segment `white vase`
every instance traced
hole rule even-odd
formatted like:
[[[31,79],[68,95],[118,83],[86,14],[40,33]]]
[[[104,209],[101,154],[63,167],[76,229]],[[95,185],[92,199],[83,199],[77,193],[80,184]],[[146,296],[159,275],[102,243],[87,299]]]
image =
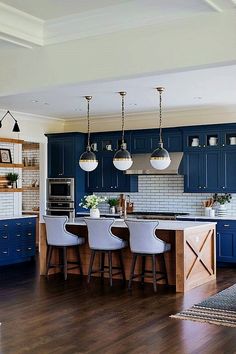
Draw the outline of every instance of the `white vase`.
[[[93,218],[99,218],[100,216],[100,212],[98,208],[91,208],[90,211],[90,217]]]

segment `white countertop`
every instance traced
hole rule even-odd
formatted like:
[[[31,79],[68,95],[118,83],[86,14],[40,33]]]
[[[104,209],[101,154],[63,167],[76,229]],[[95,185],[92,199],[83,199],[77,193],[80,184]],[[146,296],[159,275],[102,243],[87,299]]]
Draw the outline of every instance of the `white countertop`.
[[[39,216],[37,215],[29,214],[31,215],[23,214],[25,215],[19,214],[21,215],[14,215],[4,216],[0,217],[0,220],[7,220],[14,219],[29,218],[33,217],[37,218]]]
[[[186,221],[165,220],[159,220],[159,224],[157,228],[163,230],[172,230],[177,231],[175,230],[181,231],[198,227],[204,227],[207,225],[206,224],[215,226],[217,222],[211,222],[205,223],[207,222]],[[85,219],[81,217],[79,218],[70,219],[67,224],[72,225],[77,225],[84,226],[86,225],[84,220]],[[114,227],[127,228],[127,226],[124,221],[123,219],[113,219],[115,220],[113,225]],[[136,220],[133,217],[132,220]],[[151,220],[154,221],[156,220]]]
[[[177,216],[177,219],[179,219],[179,218],[188,220],[189,219],[194,219],[198,220],[199,219],[203,219],[215,221],[220,220],[236,220],[236,216],[228,215],[221,217],[223,216],[217,216],[213,217],[207,216],[201,216],[197,215],[199,216],[193,215],[188,215],[186,216]]]

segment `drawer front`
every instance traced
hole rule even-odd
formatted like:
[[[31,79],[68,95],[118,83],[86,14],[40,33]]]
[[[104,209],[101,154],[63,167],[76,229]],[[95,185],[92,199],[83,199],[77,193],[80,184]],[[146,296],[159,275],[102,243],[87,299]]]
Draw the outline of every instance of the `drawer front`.
[[[231,231],[236,230],[236,221],[232,220],[218,220],[217,223],[217,230],[226,231]]]

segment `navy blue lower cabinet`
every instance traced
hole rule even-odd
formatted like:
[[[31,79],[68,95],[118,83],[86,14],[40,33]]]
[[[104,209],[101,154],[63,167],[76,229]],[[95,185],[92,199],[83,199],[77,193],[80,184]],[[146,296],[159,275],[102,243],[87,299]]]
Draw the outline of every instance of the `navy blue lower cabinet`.
[[[216,241],[217,251],[217,261],[219,262],[236,263],[236,221],[228,220],[223,220],[225,221],[220,220],[217,224],[217,233],[216,237],[217,243]]]
[[[32,257],[35,256],[35,244],[36,222],[36,218],[21,218],[19,219],[0,220],[0,265],[5,265],[27,261],[31,260]]]

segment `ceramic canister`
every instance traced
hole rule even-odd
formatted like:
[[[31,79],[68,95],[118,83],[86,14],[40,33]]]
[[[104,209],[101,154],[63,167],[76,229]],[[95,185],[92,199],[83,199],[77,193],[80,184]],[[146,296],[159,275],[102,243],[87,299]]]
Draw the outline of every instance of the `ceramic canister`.
[[[236,137],[232,136],[234,137],[230,137],[229,139],[230,141],[230,145],[236,145]]]

